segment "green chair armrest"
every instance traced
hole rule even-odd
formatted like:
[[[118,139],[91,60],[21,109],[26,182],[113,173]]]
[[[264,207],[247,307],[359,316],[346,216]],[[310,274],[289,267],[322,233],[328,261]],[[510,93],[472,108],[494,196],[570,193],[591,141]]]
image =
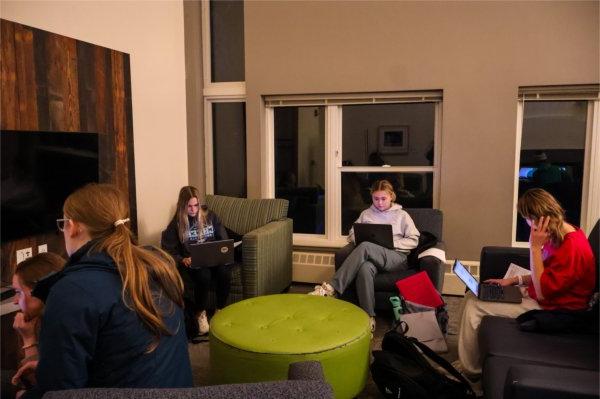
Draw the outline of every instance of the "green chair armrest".
[[[242,276],[243,292],[244,298],[279,293],[286,289],[292,282],[292,244],[293,222],[290,218],[278,221],[274,221],[249,232],[243,236],[242,252],[243,256]]]

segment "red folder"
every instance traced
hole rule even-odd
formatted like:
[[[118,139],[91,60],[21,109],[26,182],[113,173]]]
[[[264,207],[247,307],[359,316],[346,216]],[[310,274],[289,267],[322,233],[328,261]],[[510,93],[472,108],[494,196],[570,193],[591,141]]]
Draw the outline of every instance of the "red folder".
[[[425,271],[422,271],[418,273],[403,279],[396,282],[396,285],[400,293],[406,300],[423,305],[436,308],[439,306],[443,305],[443,301],[440,295],[433,285],[429,277]]]

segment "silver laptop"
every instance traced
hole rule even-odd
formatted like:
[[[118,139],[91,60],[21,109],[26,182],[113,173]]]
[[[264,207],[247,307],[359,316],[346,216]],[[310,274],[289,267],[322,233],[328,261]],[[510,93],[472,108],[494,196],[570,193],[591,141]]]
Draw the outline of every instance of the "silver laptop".
[[[389,249],[394,249],[392,225],[388,224],[376,224],[354,223],[353,227],[356,246],[365,241],[371,242]]]
[[[192,244],[188,246],[192,259],[191,268],[199,268],[212,267],[220,265],[225,265],[234,263],[234,239],[227,239],[229,240],[209,241],[202,243]]]
[[[517,286],[507,286],[503,287],[499,285],[480,283],[478,281],[459,260],[455,260],[453,267],[453,271],[477,298],[484,301],[497,302],[518,303],[522,303],[522,296],[521,292]]]

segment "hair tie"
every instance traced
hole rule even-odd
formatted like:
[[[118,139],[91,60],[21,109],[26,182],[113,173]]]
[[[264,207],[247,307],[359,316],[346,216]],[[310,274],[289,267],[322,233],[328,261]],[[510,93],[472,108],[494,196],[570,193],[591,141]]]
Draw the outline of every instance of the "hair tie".
[[[124,218],[126,219],[120,219],[114,222],[114,226],[116,227],[120,225],[124,224],[130,220],[129,218]]]

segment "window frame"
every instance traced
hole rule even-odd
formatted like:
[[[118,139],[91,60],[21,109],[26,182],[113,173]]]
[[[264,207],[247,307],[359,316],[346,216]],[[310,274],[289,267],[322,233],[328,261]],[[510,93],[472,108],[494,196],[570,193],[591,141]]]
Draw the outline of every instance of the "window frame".
[[[214,194],[214,170],[213,145],[213,130],[212,107],[213,103],[234,102],[242,102],[246,105],[246,85],[245,81],[237,82],[212,82],[211,57],[211,35],[210,4],[210,0],[203,0],[201,3],[202,19],[202,42],[203,74],[203,103],[204,125],[205,187],[206,194]],[[247,125],[245,125],[245,133],[247,139]]]
[[[275,198],[275,177],[274,108],[279,107],[325,106],[325,234],[311,234],[293,233],[293,246],[328,248],[338,248],[347,244],[347,235],[341,235],[341,180],[343,172],[424,172],[433,174],[433,186],[432,199],[434,208],[439,207],[441,156],[441,140],[443,96],[441,90],[420,95],[416,92],[376,93],[365,93],[330,95],[264,96],[262,102],[264,121],[264,147],[266,152],[262,175],[264,184],[262,194],[263,198]],[[416,103],[419,102],[435,103],[434,118],[434,158],[432,166],[342,166],[342,141],[343,137],[342,114],[343,105],[399,103]]]
[[[586,140],[584,154],[584,173],[582,181],[581,224],[580,228],[585,232],[589,233],[600,216],[600,140],[599,136],[600,130],[600,96],[599,85],[581,85],[579,86],[551,87],[523,87],[519,89],[519,95],[517,99],[517,110],[515,156],[512,214],[511,243],[512,247],[527,248],[530,244],[526,241],[516,241],[516,229],[518,214],[517,209],[519,182],[520,157],[523,129],[524,107],[525,102],[540,101],[587,101]]]

